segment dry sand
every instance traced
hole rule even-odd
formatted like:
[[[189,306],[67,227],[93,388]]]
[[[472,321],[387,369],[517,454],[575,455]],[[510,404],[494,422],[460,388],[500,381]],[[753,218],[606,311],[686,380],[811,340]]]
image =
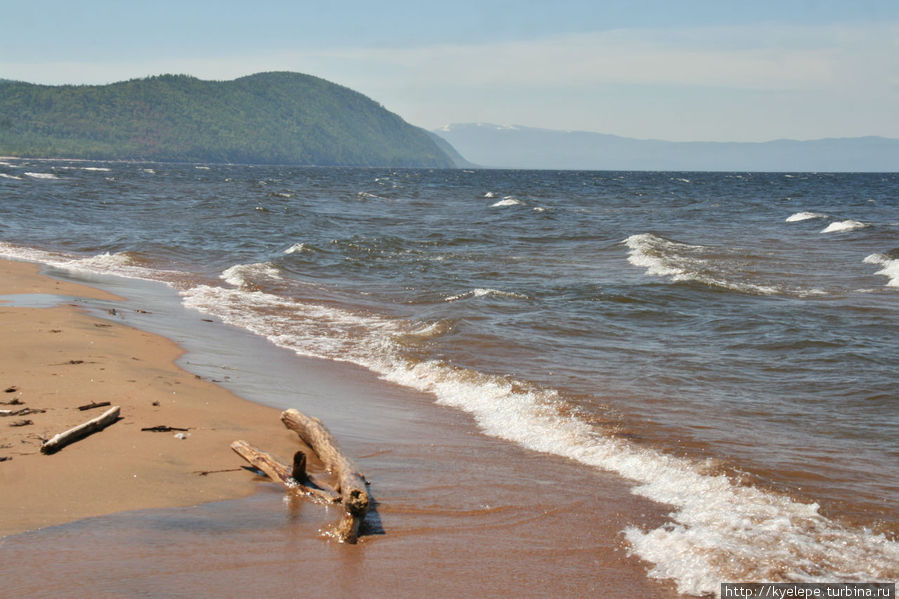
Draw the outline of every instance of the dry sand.
[[[180,506],[249,495],[259,486],[240,465],[228,444],[246,436],[267,438],[266,447],[290,456],[297,447],[296,436],[281,429],[277,410],[248,402],[175,366],[174,362],[183,352],[172,341],[110,321],[93,318],[71,303],[49,308],[12,308],[0,305],[0,400],[0,410],[32,409],[38,412],[0,417],[0,458],[9,458],[0,464],[0,536],[102,514],[142,508]],[[41,277],[35,264],[0,261],[0,295],[41,293],[109,300],[119,299],[98,289]],[[77,406],[106,401],[121,407],[121,420],[100,432],[67,447],[53,455],[40,454],[40,441],[101,414],[107,408],[79,411]],[[141,428],[163,425],[188,429],[186,439],[178,439],[175,432],[141,432]],[[233,470],[202,476],[199,471]]]

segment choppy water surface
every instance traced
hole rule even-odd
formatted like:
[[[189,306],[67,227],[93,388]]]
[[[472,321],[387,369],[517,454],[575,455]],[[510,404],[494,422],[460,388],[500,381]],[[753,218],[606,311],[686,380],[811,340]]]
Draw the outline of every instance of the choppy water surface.
[[[672,506],[671,524],[654,530],[627,529],[630,548],[655,566],[651,575],[675,579],[685,592],[713,592],[722,580],[873,580],[899,577],[899,511],[894,503],[899,487],[897,384],[899,348],[899,174],[667,173],[333,169],[8,160],[0,163],[0,253],[70,268],[158,280],[177,288],[186,305],[256,333],[298,353],[359,364],[394,382],[432,393],[438,403],[471,412],[486,434],[613,472],[638,483],[635,492]]]

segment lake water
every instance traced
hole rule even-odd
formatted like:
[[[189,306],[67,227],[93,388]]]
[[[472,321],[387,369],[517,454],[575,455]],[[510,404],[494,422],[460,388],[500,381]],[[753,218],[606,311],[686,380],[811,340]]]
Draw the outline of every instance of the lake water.
[[[49,264],[73,272],[103,273],[158,281],[173,287],[186,307],[252,332],[301,355],[354,363],[389,381],[430,394],[438,405],[472,414],[484,434],[610,472],[635,483],[634,492],[671,507],[670,521],[657,529],[626,528],[629,549],[653,565],[652,576],[673,579],[692,593],[714,591],[721,580],[895,580],[899,574],[899,409],[899,174],[688,173],[414,170],[8,160],[0,163],[0,256]]]

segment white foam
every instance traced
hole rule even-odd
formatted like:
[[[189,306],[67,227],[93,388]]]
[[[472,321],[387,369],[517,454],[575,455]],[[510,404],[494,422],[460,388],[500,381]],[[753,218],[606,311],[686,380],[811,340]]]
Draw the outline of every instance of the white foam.
[[[154,169],[150,168],[146,168],[142,169],[142,171],[148,174],[156,174],[156,172]]]
[[[885,276],[889,279],[885,286],[892,287],[899,287],[899,259],[893,259],[883,254],[873,254],[866,257],[863,262],[869,264],[881,265],[884,267],[873,274]]]
[[[108,274],[137,279],[163,282],[168,285],[172,285],[171,281],[183,278],[183,274],[176,271],[154,269],[141,265],[132,254],[127,252],[113,253],[106,252],[92,256],[84,257],[58,252],[53,252],[26,247],[22,247],[0,241],[0,255],[11,259],[42,263],[65,270],[93,274]]]
[[[736,279],[734,274],[725,272],[710,256],[713,252],[710,248],[673,241],[650,233],[631,235],[622,242],[630,249],[628,259],[631,264],[646,269],[646,275],[666,277],[675,282],[693,281],[712,286],[750,294],[773,295],[789,290],[773,285],[763,285]],[[809,293],[809,290],[790,290],[800,295]]]
[[[81,167],[81,170],[87,171],[98,172],[111,172],[111,169],[106,167]]]
[[[186,306],[216,315],[225,322],[245,328],[299,354],[355,363],[394,383],[434,395],[438,403],[469,412],[484,432],[534,450],[563,456],[600,469],[614,472],[636,483],[632,492],[672,507],[669,523],[648,531],[631,526],[623,531],[633,553],[652,564],[650,576],[674,579],[680,592],[693,594],[716,593],[722,580],[802,581],[856,581],[894,579],[899,573],[899,545],[869,531],[845,529],[818,514],[818,505],[799,503],[787,497],[739,484],[725,476],[708,474],[703,464],[604,435],[578,416],[558,409],[558,392],[500,376],[490,375],[437,360],[417,362],[404,358],[396,336],[440,334],[449,323],[430,323],[414,326],[404,321],[296,301],[256,291],[199,286],[182,293]]]
[[[359,192],[357,195],[358,198],[363,199],[370,199],[385,200],[386,198],[367,192]]]
[[[309,247],[305,243],[297,243],[286,249],[283,253],[288,254],[301,253],[311,251]]]
[[[501,207],[519,205],[524,205],[521,201],[511,196],[507,196],[502,199],[491,205],[491,207]]]
[[[495,296],[519,299],[529,299],[528,296],[518,293],[485,288],[477,288],[460,294],[446,297],[443,301],[450,302],[473,297]]]
[[[27,172],[25,172],[25,175],[37,179],[43,179],[47,180],[58,179],[58,176],[52,173]]]
[[[489,191],[485,193],[483,197],[488,198],[494,198],[496,197],[496,193],[491,191]]]
[[[819,213],[811,212],[798,212],[788,217],[784,222],[797,222],[806,220],[815,219],[827,218],[827,215]]]
[[[867,227],[867,224],[853,220],[844,220],[830,223],[826,228],[821,231],[821,233],[844,232],[855,230]]]
[[[281,280],[280,271],[272,263],[266,262],[265,263],[239,264],[230,267],[221,273],[220,278],[228,283],[237,287],[251,286],[257,281],[262,278],[267,278]]]
[[[4,178],[14,180],[22,180],[22,177],[11,175],[4,173],[0,173],[0,178]]]

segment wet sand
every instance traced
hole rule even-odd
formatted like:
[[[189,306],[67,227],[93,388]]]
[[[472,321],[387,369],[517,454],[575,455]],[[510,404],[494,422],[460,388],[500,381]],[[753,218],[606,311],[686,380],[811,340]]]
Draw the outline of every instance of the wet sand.
[[[341,364],[297,358],[275,349],[260,360],[293,405],[262,406],[175,367],[180,348],[169,340],[113,322],[90,317],[77,307],[11,308],[0,305],[0,322],[6,341],[0,351],[0,386],[17,388],[0,399],[20,398],[26,406],[48,411],[27,416],[35,424],[11,428],[3,417],[0,455],[14,458],[0,464],[0,537],[0,566],[0,577],[9,596],[67,594],[102,596],[330,596],[412,597],[464,595],[498,597],[675,597],[671,585],[648,579],[644,562],[629,556],[620,532],[627,526],[656,527],[663,521],[665,508],[631,495],[623,480],[561,458],[535,453],[478,433],[468,415],[434,405],[433,398],[384,383],[366,371]],[[323,419],[366,475],[376,504],[358,545],[344,545],[323,539],[317,531],[335,519],[336,510],[285,496],[282,488],[246,471],[227,445],[241,437],[280,456],[289,456],[298,446],[295,435],[282,429],[277,415],[282,407],[295,407]],[[80,422],[100,411],[78,412],[75,406],[106,399],[122,407],[122,421],[49,457],[38,453],[39,439]],[[34,265],[0,262],[0,294],[41,292],[119,301],[95,289],[38,277]],[[169,433],[140,432],[141,427],[159,425],[190,427],[190,437],[181,441]],[[197,471],[237,469],[200,477]],[[249,340],[246,354],[259,353]]]

